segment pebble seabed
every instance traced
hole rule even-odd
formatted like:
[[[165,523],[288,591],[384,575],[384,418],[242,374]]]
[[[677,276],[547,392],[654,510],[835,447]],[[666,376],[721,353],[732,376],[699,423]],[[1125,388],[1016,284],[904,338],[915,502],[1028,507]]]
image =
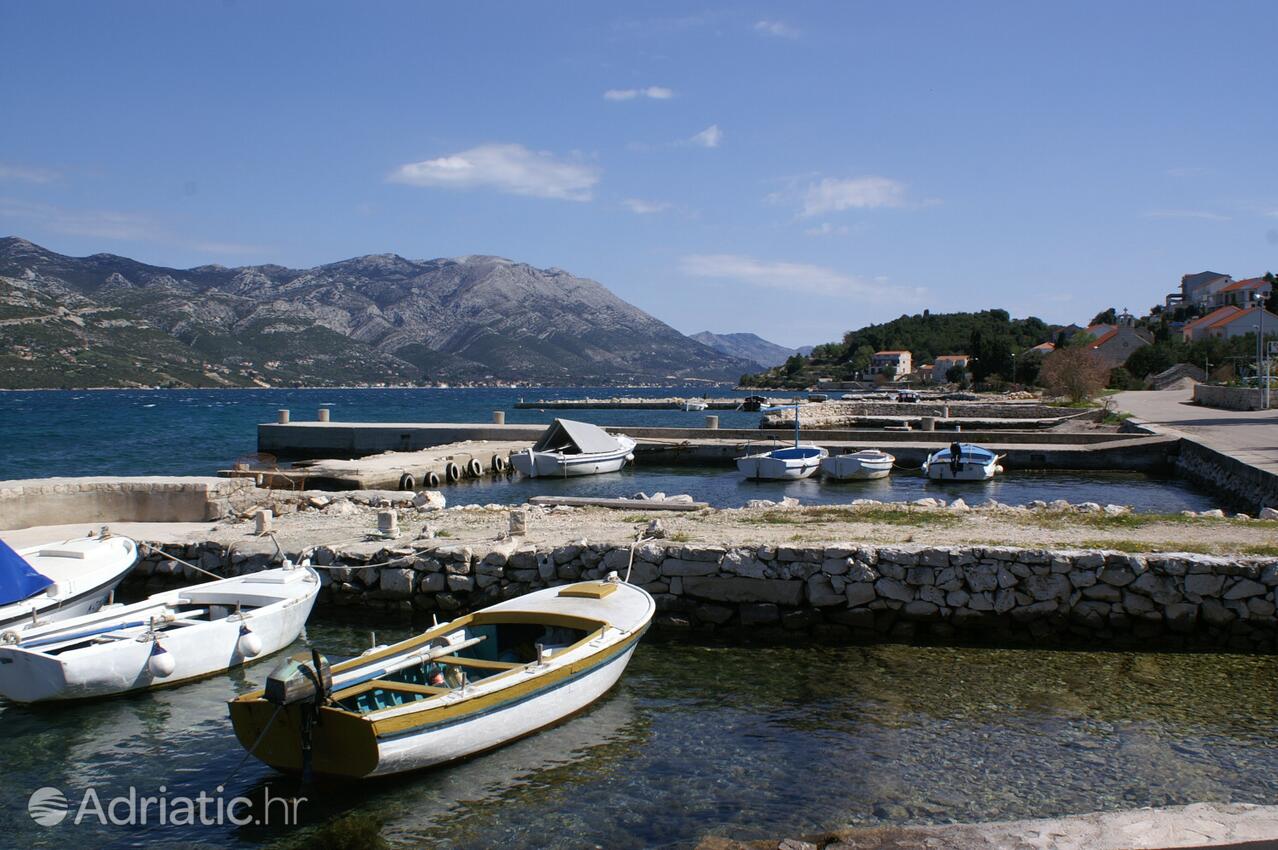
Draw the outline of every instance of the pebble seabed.
[[[1278,559],[1169,553],[1138,555],[1114,552],[966,546],[712,546],[652,541],[635,546],[591,542],[541,548],[512,538],[487,547],[443,545],[427,541],[404,547],[319,548],[310,554],[323,579],[322,604],[354,609],[450,617],[542,588],[619,573],[653,594],[657,603],[656,632],[740,640],[848,642],[885,640],[988,641],[1049,645],[1065,643],[1098,647],[1218,648],[1239,651],[1273,651],[1278,630]],[[274,558],[265,554],[241,554],[214,542],[179,546],[155,544],[153,549],[224,575],[268,568]],[[175,577],[198,578],[197,572],[153,551],[140,562],[134,573],[158,585]]]

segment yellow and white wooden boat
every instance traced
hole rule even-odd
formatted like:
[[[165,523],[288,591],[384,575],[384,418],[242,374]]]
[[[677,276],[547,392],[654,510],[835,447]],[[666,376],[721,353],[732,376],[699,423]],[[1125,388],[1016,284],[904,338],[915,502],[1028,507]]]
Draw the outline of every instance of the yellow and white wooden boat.
[[[230,701],[231,721],[241,744],[263,762],[282,771],[356,778],[388,775],[438,765],[502,745],[553,724],[592,704],[618,681],[655,611],[654,600],[645,590],[611,576],[607,579],[555,587],[522,596],[440,625],[416,637],[330,667],[319,654],[297,657],[272,673],[265,688]]]

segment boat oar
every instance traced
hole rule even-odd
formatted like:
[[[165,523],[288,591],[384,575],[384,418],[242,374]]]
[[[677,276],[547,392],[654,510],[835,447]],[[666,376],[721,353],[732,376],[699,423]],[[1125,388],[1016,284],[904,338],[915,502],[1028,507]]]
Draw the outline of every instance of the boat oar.
[[[96,629],[63,635],[59,635],[17,643],[18,648],[28,649],[52,644],[81,639],[120,630],[148,625],[148,620],[117,623]]]
[[[357,675],[349,679],[333,678],[332,691],[342,690],[389,675],[412,666],[425,663],[475,645],[487,639],[485,634],[459,642],[431,648],[425,651],[413,654],[373,671]]]

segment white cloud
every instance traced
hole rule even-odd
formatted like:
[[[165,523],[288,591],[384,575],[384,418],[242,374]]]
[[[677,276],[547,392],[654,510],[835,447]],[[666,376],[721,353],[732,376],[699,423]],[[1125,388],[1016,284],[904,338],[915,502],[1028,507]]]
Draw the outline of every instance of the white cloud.
[[[671,88],[657,86],[649,86],[644,88],[624,89],[610,89],[604,92],[603,96],[606,100],[615,101],[626,101],[638,98],[644,98],[658,100],[664,100],[672,98],[675,94]]]
[[[0,163],[0,180],[10,180],[41,184],[52,182],[62,177],[59,172],[49,169],[11,164]]]
[[[1158,219],[1189,219],[1215,221],[1227,221],[1231,218],[1225,215],[1209,211],[1182,209],[1159,209],[1145,212],[1143,217]]]
[[[488,188],[515,195],[578,201],[591,201],[593,186],[599,181],[599,170],[592,165],[560,159],[548,152],[534,152],[518,144],[488,144],[439,158],[402,165],[389,175],[388,181],[421,187]]]
[[[637,214],[656,214],[670,209],[671,204],[664,202],[656,202],[633,198],[623,199],[622,203],[633,212]]]
[[[808,217],[855,208],[899,207],[905,205],[905,186],[897,181],[885,177],[868,176],[848,179],[825,178],[808,186],[804,197],[802,215]]]
[[[800,32],[795,28],[779,20],[758,20],[754,25],[755,31],[766,35],[787,38],[797,38]]]
[[[689,139],[690,143],[708,148],[718,148],[722,140],[723,133],[717,124],[713,124],[696,134]]]
[[[894,303],[916,303],[925,296],[926,290],[918,288],[891,287],[884,278],[877,277],[872,280],[845,274],[826,267],[811,264],[760,260],[747,256],[727,254],[692,255],[681,258],[680,269],[684,274],[694,277],[733,280],[752,286],[833,297],[852,297],[874,301],[890,300]]]
[[[828,222],[824,222],[818,226],[806,229],[805,233],[810,236],[847,235],[850,231],[849,226],[841,225],[836,226]]]

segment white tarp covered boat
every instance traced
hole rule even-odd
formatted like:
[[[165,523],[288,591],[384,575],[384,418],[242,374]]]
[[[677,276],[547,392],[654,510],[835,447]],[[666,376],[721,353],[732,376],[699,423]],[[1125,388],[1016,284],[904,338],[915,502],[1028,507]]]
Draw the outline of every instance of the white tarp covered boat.
[[[828,477],[839,480],[881,479],[888,476],[896,460],[895,456],[877,449],[866,449],[845,454],[826,457],[820,461],[821,472]]]
[[[626,667],[656,608],[652,597],[641,588],[616,579],[615,573],[605,580],[581,582],[534,592],[439,625],[416,637],[333,666],[316,653],[294,659],[271,674],[264,689],[238,697],[229,704],[231,720],[241,744],[268,765],[286,771],[359,778],[392,774],[441,764],[499,746],[557,722],[591,704],[612,687]]]
[[[708,408],[708,404],[706,401],[698,399],[688,399],[683,404],[683,409],[686,411],[703,411]]]
[[[511,455],[511,463],[515,470],[530,477],[591,475],[618,471],[633,458],[635,441],[624,435],[613,435],[593,424],[557,418],[530,449]]]
[[[989,449],[971,444],[955,443],[932,454],[923,462],[922,469],[930,480],[956,480],[977,481],[990,479],[1003,470],[999,462],[1002,458]]]
[[[92,698],[169,685],[215,673],[262,658],[287,646],[297,638],[319,593],[320,581],[313,568],[286,566],[160,593],[136,604],[108,606],[93,614],[45,626],[0,633],[0,696],[19,702]]]
[[[99,535],[73,539],[15,550],[0,540],[0,630],[21,629],[66,619],[98,610],[133,566],[138,556],[136,543],[129,538],[113,536],[104,529]]]
[[[759,453],[753,453],[736,459],[739,471],[749,479],[762,480],[794,480],[806,478],[816,472],[823,458],[828,457],[828,451],[820,446],[800,443],[799,404],[790,404],[762,408],[763,412],[787,409],[793,409],[795,413],[795,445]]]

